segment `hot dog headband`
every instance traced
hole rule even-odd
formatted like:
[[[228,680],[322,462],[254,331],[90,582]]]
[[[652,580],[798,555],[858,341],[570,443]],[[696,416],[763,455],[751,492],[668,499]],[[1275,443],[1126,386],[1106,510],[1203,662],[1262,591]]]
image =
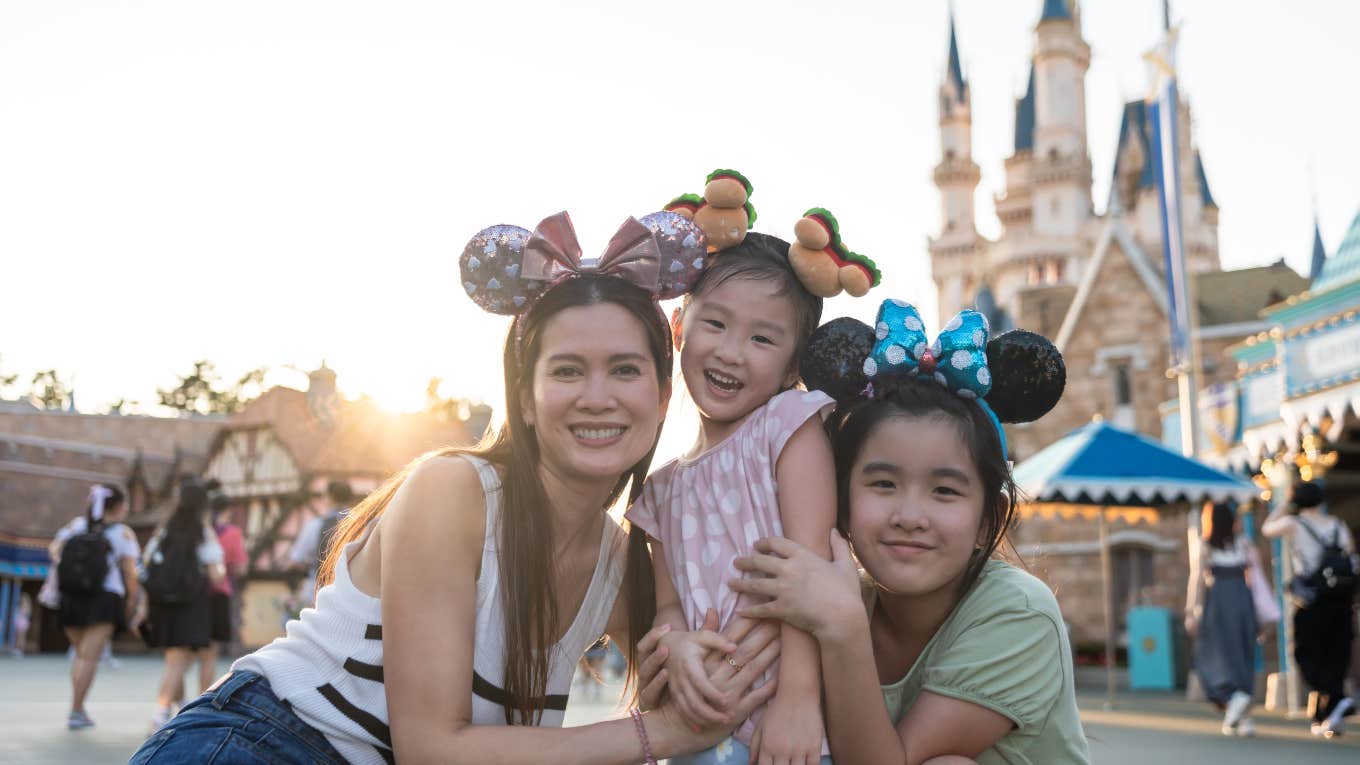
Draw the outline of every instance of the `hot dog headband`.
[[[800,374],[809,390],[822,390],[843,404],[859,398],[873,398],[899,377],[916,376],[931,379],[965,399],[976,400],[997,427],[1005,453],[1005,436],[1000,424],[1034,421],[1046,413],[1058,402],[1065,386],[1065,366],[1060,352],[1045,337],[1023,330],[1013,330],[989,340],[989,325],[983,313],[965,309],[952,319],[933,343],[928,343],[919,313],[913,306],[898,300],[884,300],[873,328],[849,317],[836,318],[814,331],[800,360]]]
[[[881,274],[872,260],[847,248],[841,240],[838,221],[827,209],[815,207],[806,211],[794,227],[795,242],[790,243],[788,257],[793,270],[809,293],[822,298],[834,297],[843,290],[858,298],[881,282]],[[690,218],[706,234],[709,251],[719,253],[741,243],[758,215],[749,200],[753,187],[747,178],[736,170],[720,169],[708,174],[703,195],[685,194],[673,199],[664,209]]]
[[[489,312],[505,315],[520,315],[551,286],[561,280],[592,272],[621,278],[646,290],[656,301],[677,297],[690,290],[702,269],[708,252],[703,231],[690,220],[676,213],[663,211],[624,221],[599,258],[584,258],[568,213],[562,212],[543,219],[532,232],[514,225],[496,225],[481,230],[467,243],[459,260],[463,289],[476,304]]]

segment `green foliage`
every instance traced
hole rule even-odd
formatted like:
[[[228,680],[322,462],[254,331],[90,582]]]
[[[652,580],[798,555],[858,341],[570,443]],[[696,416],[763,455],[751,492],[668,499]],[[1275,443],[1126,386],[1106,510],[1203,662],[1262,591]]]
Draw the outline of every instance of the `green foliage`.
[[[36,406],[46,409],[60,410],[66,407],[70,400],[71,390],[68,384],[61,380],[56,370],[49,369],[36,373],[32,379],[30,398]]]
[[[266,371],[263,367],[251,370],[229,386],[223,386],[213,363],[207,360],[193,362],[193,371],[181,377],[177,386],[167,389],[157,389],[158,400],[161,405],[183,412],[201,414],[232,414],[239,411],[262,392],[262,385]]]

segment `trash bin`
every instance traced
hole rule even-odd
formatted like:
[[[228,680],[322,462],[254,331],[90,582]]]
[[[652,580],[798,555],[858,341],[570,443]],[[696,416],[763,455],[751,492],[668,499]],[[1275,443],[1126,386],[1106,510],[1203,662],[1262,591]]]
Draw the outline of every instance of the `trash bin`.
[[[1129,676],[1129,687],[1134,690],[1175,690],[1177,673],[1175,633],[1170,610],[1158,607],[1140,606],[1129,609],[1127,621]]]

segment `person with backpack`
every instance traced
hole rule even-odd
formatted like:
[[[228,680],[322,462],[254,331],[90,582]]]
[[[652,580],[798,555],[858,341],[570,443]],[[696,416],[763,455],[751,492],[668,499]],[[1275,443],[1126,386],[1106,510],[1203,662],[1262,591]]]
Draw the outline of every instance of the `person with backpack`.
[[[311,607],[314,601],[316,576],[329,547],[330,539],[353,501],[354,493],[345,481],[333,480],[328,483],[326,492],[330,508],[325,514],[308,519],[302,526],[290,549],[288,556],[290,569],[306,571],[306,577],[298,588],[298,597],[303,607]]]
[[[215,532],[208,523],[209,494],[203,486],[193,481],[185,481],[180,487],[178,503],[170,517],[151,539],[143,557],[143,583],[150,603],[149,627],[144,634],[148,646],[165,648],[164,669],[151,722],[154,731],[169,721],[171,704],[182,696],[184,677],[191,663],[197,658],[201,661],[210,649],[212,626],[210,587],[224,579],[223,552]]]
[[[1342,733],[1343,719],[1355,710],[1355,702],[1344,694],[1344,681],[1349,669],[1354,628],[1353,604],[1360,559],[1356,558],[1354,540],[1348,527],[1339,519],[1322,511],[1325,498],[1322,486],[1313,482],[1299,482],[1292,487],[1288,502],[1275,510],[1262,524],[1262,534],[1267,537],[1287,537],[1290,542],[1293,577],[1289,584],[1289,593],[1297,608],[1294,617],[1294,657],[1306,683],[1318,693],[1311,729],[1313,734],[1329,738]]]
[[[85,701],[93,682],[102,653],[116,630],[126,625],[129,614],[127,604],[135,601],[139,590],[135,565],[141,551],[133,532],[121,523],[127,511],[124,492],[114,485],[98,484],[90,489],[85,512],[58,531],[49,552],[54,562],[59,590],[59,623],[75,651],[71,666],[72,702],[67,721],[68,729],[75,730],[92,727],[95,723],[86,712]]]

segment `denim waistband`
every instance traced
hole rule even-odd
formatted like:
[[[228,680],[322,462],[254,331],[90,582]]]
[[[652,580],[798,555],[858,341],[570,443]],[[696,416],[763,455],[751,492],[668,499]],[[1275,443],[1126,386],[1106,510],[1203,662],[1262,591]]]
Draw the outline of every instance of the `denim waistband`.
[[[215,709],[237,711],[268,722],[289,733],[324,757],[338,761],[344,761],[320,732],[303,721],[293,712],[289,704],[275,695],[267,679],[258,673],[246,670],[235,670],[217,688],[208,692],[205,698]]]

